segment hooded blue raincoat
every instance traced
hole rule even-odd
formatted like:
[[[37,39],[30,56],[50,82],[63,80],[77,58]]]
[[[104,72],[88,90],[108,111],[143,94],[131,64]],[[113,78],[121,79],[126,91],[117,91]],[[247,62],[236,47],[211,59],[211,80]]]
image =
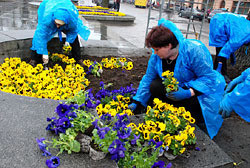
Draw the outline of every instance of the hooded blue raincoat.
[[[249,68],[242,72],[241,76],[245,79],[244,82],[241,83],[236,86],[233,90],[233,91],[227,94],[227,100],[235,112],[245,120],[248,122],[250,122],[250,98],[249,100],[250,94],[250,68]]]
[[[193,40],[185,39],[179,29],[170,21],[164,19],[160,19],[157,25],[162,25],[168,28],[173,32],[177,39],[179,43],[179,54],[177,58],[175,67],[174,72],[174,76],[179,82],[179,86],[181,87],[185,86],[189,88],[192,88],[202,93],[198,98],[202,111],[208,133],[211,138],[212,139],[217,133],[222,124],[223,120],[219,113],[219,103],[222,98],[225,86],[225,81],[222,75],[213,69],[213,65],[212,58],[208,50],[204,44],[197,40]],[[157,78],[157,75],[162,78],[162,60],[157,54],[152,54],[149,60],[147,70],[140,83],[136,94],[133,99],[142,103],[145,107],[151,95],[150,92],[150,85],[153,80]]]
[[[244,18],[245,17],[240,17],[239,15],[227,13],[219,13],[212,17],[212,18],[210,22],[209,43],[210,46],[218,47],[222,47],[222,48],[218,56],[224,57],[228,59],[232,53],[233,53],[243,45],[246,44],[250,43],[250,21]]]
[[[90,31],[88,27],[84,26],[82,22],[78,16],[78,11],[77,9],[71,1],[72,0],[43,0],[43,1],[40,5],[38,11],[38,24],[33,38],[31,50],[35,51],[39,54],[43,54],[48,55],[47,44],[47,42],[53,38],[56,33],[58,33],[59,37],[61,36],[61,31],[67,32],[66,33],[66,41],[70,43],[73,43],[76,38],[78,34],[85,40],[88,40],[89,34],[90,36]],[[58,30],[55,23],[54,22],[55,19],[61,20],[65,22],[65,25],[61,26]]]

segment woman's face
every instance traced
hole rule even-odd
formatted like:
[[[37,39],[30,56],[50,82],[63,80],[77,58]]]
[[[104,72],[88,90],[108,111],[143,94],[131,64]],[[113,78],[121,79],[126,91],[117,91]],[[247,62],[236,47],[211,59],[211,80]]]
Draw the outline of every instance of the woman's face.
[[[178,49],[177,47],[172,49],[172,44],[170,44],[164,47],[153,47],[153,48],[155,52],[155,54],[156,54],[162,59],[168,59],[172,60],[176,59],[176,58],[178,54]]]
[[[59,24],[54,21],[55,24],[57,28],[59,28],[64,25]]]

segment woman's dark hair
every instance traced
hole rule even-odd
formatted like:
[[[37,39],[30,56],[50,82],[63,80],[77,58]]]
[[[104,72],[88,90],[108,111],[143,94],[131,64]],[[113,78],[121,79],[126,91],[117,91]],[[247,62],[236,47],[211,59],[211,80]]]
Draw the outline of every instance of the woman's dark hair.
[[[164,47],[170,44],[172,44],[172,48],[175,48],[179,43],[175,36],[171,30],[163,26],[155,26],[157,27],[153,27],[152,29],[149,33],[146,38],[145,43],[148,48],[155,47]]]

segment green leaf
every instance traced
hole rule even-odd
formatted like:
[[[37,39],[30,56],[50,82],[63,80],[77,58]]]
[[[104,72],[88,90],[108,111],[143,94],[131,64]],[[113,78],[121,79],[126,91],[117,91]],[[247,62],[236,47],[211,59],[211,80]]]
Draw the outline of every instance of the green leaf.
[[[78,141],[74,140],[73,142],[73,146],[72,151],[76,152],[80,152],[80,143]]]

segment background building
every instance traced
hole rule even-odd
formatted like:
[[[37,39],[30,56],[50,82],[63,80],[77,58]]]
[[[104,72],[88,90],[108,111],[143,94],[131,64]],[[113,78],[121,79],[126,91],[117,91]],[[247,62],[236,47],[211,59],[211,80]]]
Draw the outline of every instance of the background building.
[[[239,0],[209,0],[208,9],[215,9],[224,8],[228,9],[229,12],[233,12],[234,13],[237,6],[237,4]],[[250,0],[240,0],[239,8],[238,9],[238,13],[241,14],[247,15],[250,10]],[[194,8],[198,7],[200,9],[205,9],[205,5],[201,4],[194,4]],[[206,0],[191,0],[189,1],[193,1],[201,3],[205,3],[208,1]],[[189,3],[185,3],[185,0],[183,3],[187,6],[192,5]],[[180,2],[182,1],[177,1]]]

